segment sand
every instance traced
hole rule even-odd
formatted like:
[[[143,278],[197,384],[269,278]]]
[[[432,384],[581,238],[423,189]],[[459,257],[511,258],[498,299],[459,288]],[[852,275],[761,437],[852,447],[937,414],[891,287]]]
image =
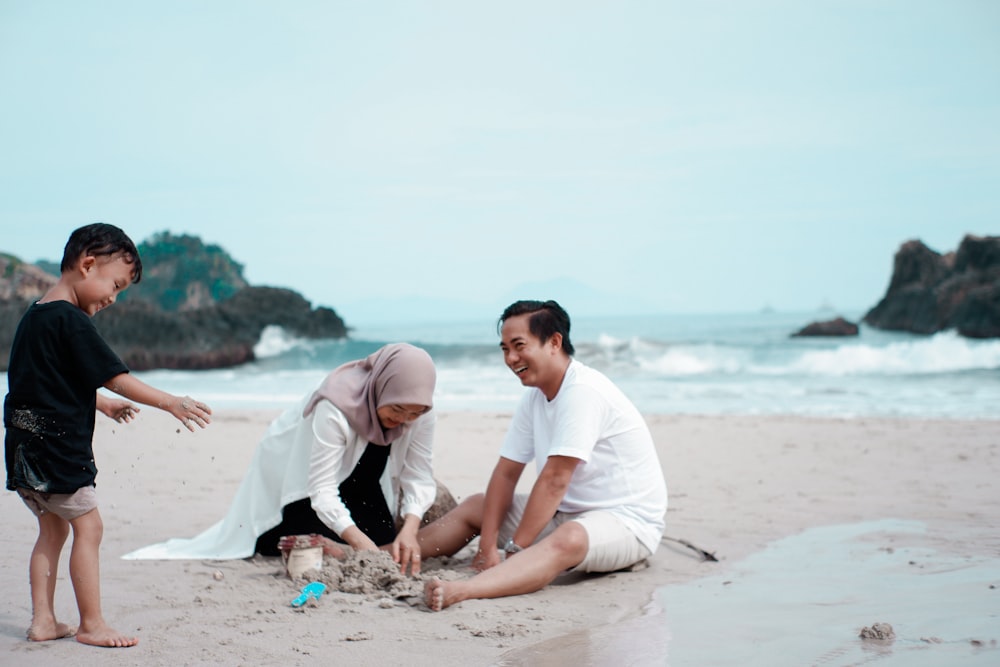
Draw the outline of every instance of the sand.
[[[103,613],[115,628],[141,637],[138,647],[96,650],[69,639],[35,644],[23,638],[31,615],[26,565],[36,533],[34,518],[12,491],[0,495],[0,517],[5,543],[0,570],[0,664],[306,665],[328,660],[357,665],[626,664],[684,664],[685,650],[719,664],[857,664],[852,652],[890,664],[941,664],[956,656],[970,664],[998,664],[1000,631],[1000,492],[1000,421],[944,421],[778,417],[648,416],[671,496],[666,533],[714,553],[720,562],[707,562],[682,544],[665,541],[645,568],[599,576],[566,575],[536,594],[502,599],[467,601],[438,613],[428,611],[419,597],[420,582],[396,576],[378,559],[326,563],[322,575],[329,588],[320,598],[295,609],[290,605],[304,584],[284,577],[280,559],[260,558],[236,561],[123,561],[118,556],[155,541],[198,533],[222,516],[274,411],[221,411],[207,430],[190,434],[168,416],[146,407],[135,422],[123,426],[99,416],[94,446],[99,467],[98,490],[105,530],[102,552]],[[927,618],[930,630],[907,619],[914,612],[887,592],[878,610],[850,600],[826,609],[838,647],[825,646],[823,637],[801,642],[798,658],[753,654],[757,640],[733,632],[742,617],[727,618],[715,601],[732,591],[753,591],[764,570],[800,567],[815,558],[790,547],[836,539],[855,550],[823,567],[844,572],[861,586],[933,561],[940,571],[974,573],[961,608]],[[510,414],[453,412],[440,415],[435,450],[435,475],[459,499],[484,489]],[[783,620],[810,618],[810,598],[777,612],[772,597],[786,586],[780,582],[750,595],[749,603],[780,635]],[[67,571],[68,546],[61,563],[55,603],[62,621],[76,623],[76,611]],[[468,577],[468,552],[453,559],[425,564],[437,576]],[[892,624],[895,639],[861,639],[860,631],[877,623]],[[788,584],[789,592],[826,579],[814,572]],[[835,536],[812,532],[825,526],[840,530]],[[861,567],[879,557],[877,570]],[[871,642],[888,643],[872,654]]]

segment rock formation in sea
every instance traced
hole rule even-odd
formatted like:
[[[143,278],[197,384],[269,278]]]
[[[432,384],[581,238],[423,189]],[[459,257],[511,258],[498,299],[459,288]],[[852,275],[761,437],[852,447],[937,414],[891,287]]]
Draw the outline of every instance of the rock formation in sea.
[[[11,301],[28,300],[34,298],[48,290],[56,281],[55,277],[34,265],[24,262],[12,255],[0,253],[0,303]]]
[[[818,336],[856,336],[860,332],[857,324],[849,321],[842,317],[838,317],[831,320],[813,322],[791,335],[795,337]]]
[[[941,255],[917,239],[903,244],[895,255],[893,273],[887,292],[880,302],[865,315],[863,321],[867,324],[880,329],[929,334],[948,329],[955,329],[960,335],[976,338],[1000,338],[1000,236],[978,236],[966,235],[956,251]]]
[[[195,236],[175,236],[164,232],[138,245],[143,264],[143,278],[124,292],[116,305],[95,315],[94,323],[112,347],[131,369],[209,369],[238,365],[254,359],[254,347],[266,326],[276,325],[297,336],[308,338],[344,338],[348,328],[333,309],[313,306],[301,295],[289,289],[248,285],[242,276],[243,268],[217,246],[204,244]],[[56,277],[11,255],[0,254],[0,370],[6,370],[15,329],[24,311],[56,282]],[[51,262],[39,262],[43,266],[52,266]]]
[[[108,343],[133,370],[145,370],[154,368],[187,369],[223,368],[254,360],[253,349],[267,325],[277,325],[294,335],[307,338],[342,338],[346,336],[346,327],[338,315],[330,308],[313,308],[306,299],[294,291],[280,288],[247,286],[227,299],[197,308],[174,312],[165,311],[141,300],[121,303],[96,315],[94,321]]]

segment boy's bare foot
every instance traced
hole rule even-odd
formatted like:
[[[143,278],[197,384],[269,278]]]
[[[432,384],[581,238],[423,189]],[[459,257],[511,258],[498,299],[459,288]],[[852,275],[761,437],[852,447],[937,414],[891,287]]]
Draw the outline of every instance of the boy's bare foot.
[[[27,631],[27,638],[31,641],[46,641],[59,639],[74,636],[77,632],[77,628],[60,622],[46,623],[34,623],[34,621]]]
[[[425,584],[425,604],[433,611],[439,611],[455,603],[460,601],[455,589],[458,582],[446,582],[434,577]]]
[[[343,559],[346,553],[341,545],[329,538],[316,534],[308,535],[284,536],[279,539],[278,549],[282,552],[283,557],[287,559],[288,552],[295,548],[305,548],[318,546],[322,546],[324,555],[339,559]]]
[[[77,641],[85,644],[102,647],[130,647],[136,645],[139,640],[137,637],[127,637],[115,630],[104,624],[102,624],[92,630],[86,631],[81,628],[76,634]]]

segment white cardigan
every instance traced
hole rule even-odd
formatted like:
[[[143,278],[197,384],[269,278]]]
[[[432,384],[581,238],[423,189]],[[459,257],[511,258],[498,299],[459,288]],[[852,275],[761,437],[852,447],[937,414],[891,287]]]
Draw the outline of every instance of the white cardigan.
[[[307,497],[320,519],[338,535],[355,522],[339,497],[339,486],[350,474],[361,457],[368,443],[351,428],[342,412],[330,402],[322,400],[307,418],[301,414],[311,394],[272,422],[258,446],[249,468],[225,517],[194,538],[176,538],[144,547],[124,555],[123,559],[236,559],[254,555],[257,537],[280,523],[284,506]],[[435,501],[436,487],[432,472],[432,446],[436,415],[431,411],[414,421],[392,445],[386,469],[379,482],[389,509],[398,517],[410,514],[422,516]]]

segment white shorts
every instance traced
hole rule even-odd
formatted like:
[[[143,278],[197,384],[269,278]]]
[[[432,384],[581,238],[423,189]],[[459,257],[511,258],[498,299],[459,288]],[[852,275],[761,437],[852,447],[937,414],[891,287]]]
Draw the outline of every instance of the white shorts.
[[[639,540],[613,513],[602,509],[578,513],[568,513],[558,512],[546,525],[536,539],[535,543],[546,537],[566,521],[576,521],[584,527],[588,536],[588,550],[584,560],[570,570],[581,572],[610,572],[623,569],[650,557],[651,553]],[[497,547],[501,549],[514,534],[523,516],[528,499],[528,494],[515,494],[499,532]]]

